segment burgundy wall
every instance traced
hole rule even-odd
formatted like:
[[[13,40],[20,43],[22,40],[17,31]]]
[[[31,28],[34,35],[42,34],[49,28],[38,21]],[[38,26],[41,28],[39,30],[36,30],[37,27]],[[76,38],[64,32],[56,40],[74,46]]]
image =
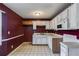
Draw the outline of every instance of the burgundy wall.
[[[22,25],[21,21],[22,23],[22,18],[14,12],[5,6],[1,3],[0,4],[0,10],[2,10],[6,12],[7,13],[3,14],[2,25],[2,38],[3,40],[6,39],[19,35],[23,34],[23,32],[24,34]],[[0,55],[7,55],[9,53],[18,46],[24,41],[23,38],[23,36],[15,39],[11,39],[13,40],[7,41],[2,43],[2,46],[0,46]],[[8,34],[8,31],[12,32],[10,33],[12,34]],[[11,48],[11,45],[15,46],[13,47],[15,48]]]
[[[54,32],[61,35],[66,34],[76,35],[79,40],[79,30],[59,30],[57,31],[52,31]]]

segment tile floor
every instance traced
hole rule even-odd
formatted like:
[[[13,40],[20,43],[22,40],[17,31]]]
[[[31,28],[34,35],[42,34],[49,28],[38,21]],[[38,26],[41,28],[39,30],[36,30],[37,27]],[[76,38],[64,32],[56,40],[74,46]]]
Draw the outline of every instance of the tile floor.
[[[29,43],[23,42],[25,43],[23,43],[17,48],[8,55],[9,56],[58,56],[58,54],[53,54],[52,51],[47,47],[49,46],[39,46],[33,45]]]

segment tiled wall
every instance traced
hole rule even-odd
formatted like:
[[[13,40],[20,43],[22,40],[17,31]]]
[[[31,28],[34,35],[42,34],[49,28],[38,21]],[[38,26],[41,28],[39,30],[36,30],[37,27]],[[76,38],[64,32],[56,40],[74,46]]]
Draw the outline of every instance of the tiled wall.
[[[2,40],[3,40],[14,37],[20,35],[24,33],[23,31],[23,27],[21,21],[22,23],[22,18],[14,12],[7,7],[1,3],[0,4],[0,10],[2,10],[6,12],[7,13],[3,14],[2,25]],[[1,47],[0,45],[0,55],[7,55],[9,53],[23,42],[23,36],[19,37],[8,41],[3,42],[2,45]],[[8,31],[10,31],[10,34],[8,34]],[[10,47],[13,45],[13,48]]]

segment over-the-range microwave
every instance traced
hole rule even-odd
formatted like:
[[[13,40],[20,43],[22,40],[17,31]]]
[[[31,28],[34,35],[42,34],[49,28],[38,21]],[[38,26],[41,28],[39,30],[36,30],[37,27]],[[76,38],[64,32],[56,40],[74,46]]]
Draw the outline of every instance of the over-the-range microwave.
[[[62,24],[58,24],[60,25],[57,25],[57,28],[62,28]]]

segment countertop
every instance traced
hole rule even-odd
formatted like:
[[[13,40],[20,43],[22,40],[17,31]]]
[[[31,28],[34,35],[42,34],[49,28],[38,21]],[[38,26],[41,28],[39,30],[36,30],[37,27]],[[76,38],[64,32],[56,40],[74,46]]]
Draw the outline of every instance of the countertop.
[[[33,36],[39,35],[40,37],[40,35],[45,36],[51,37],[54,38],[62,38],[63,36],[58,34],[52,33],[34,33]]]
[[[60,44],[67,46],[69,48],[79,48],[79,43],[77,42],[60,42]]]

